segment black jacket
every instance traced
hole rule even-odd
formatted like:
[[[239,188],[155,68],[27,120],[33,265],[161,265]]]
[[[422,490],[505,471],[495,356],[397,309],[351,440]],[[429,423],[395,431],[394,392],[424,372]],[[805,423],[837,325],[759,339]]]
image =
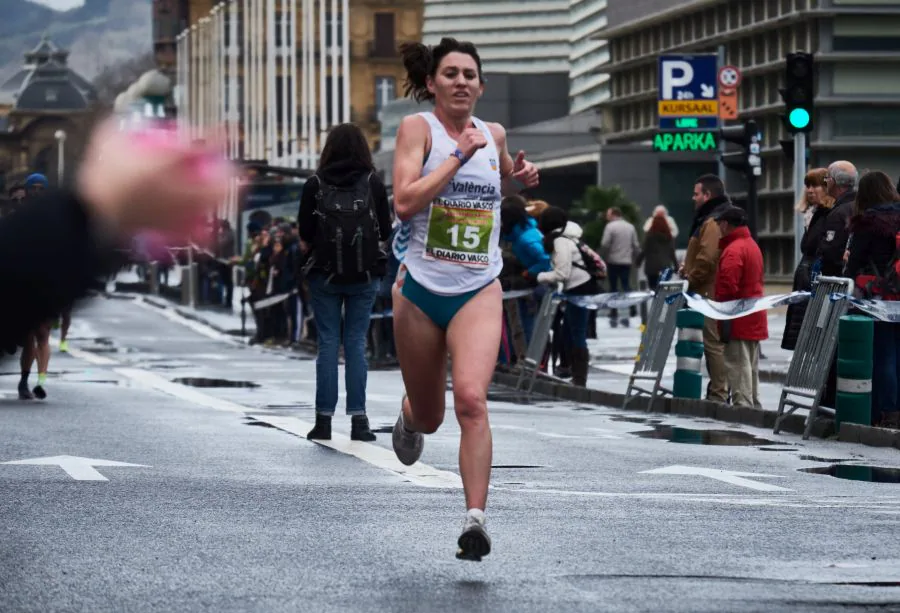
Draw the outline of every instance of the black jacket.
[[[877,276],[883,276],[896,251],[895,237],[900,228],[900,201],[873,207],[851,219],[851,241],[845,275],[851,279],[861,274],[873,274]]]
[[[793,286],[793,291],[807,291],[811,289],[811,274],[820,244],[824,241],[826,221],[832,209],[818,207],[814,212],[809,225],[801,240],[801,261],[794,273]],[[788,306],[784,331],[781,345],[783,349],[794,351],[808,304],[807,302],[793,304]]]
[[[674,239],[659,232],[649,232],[645,234],[641,252],[636,261],[636,265],[640,266],[643,261],[646,275],[648,279],[655,279],[665,268],[670,267],[674,270],[678,270],[678,265],[675,247]]]
[[[818,245],[816,254],[822,261],[821,274],[825,276],[842,276],[844,266],[843,259],[849,237],[849,221],[856,196],[856,191],[850,191],[838,198],[825,220],[823,236]]]
[[[95,284],[97,278],[113,271],[119,264],[114,244],[102,237],[93,223],[84,204],[73,192],[49,190],[0,221],[0,285],[6,293],[0,304],[0,350],[14,352],[24,332],[31,330],[69,308]]]
[[[316,231],[316,198],[319,188],[319,180],[316,175],[308,179],[304,186],[297,218],[299,236],[308,245],[312,246]],[[392,224],[390,204],[384,184],[378,176],[373,173],[370,182],[377,220],[379,225],[379,239],[384,242],[391,236]],[[347,186],[356,182],[363,173],[370,174],[370,170],[361,168],[348,161],[340,161],[321,169],[317,173],[328,185]],[[386,261],[379,264],[373,272],[377,276],[384,276],[386,265]]]

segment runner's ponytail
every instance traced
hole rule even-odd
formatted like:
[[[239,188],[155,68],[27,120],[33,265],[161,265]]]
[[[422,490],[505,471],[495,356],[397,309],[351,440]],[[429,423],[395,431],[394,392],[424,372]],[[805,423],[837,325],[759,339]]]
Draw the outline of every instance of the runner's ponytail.
[[[400,51],[407,74],[405,89],[405,96],[411,96],[418,102],[434,100],[434,95],[427,90],[427,77],[431,74],[433,67],[433,54],[431,48],[421,43],[411,42],[400,45]]]

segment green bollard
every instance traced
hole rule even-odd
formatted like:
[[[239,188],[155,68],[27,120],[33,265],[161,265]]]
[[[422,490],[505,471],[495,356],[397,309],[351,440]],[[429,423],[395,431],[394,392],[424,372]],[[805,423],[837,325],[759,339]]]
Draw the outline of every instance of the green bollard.
[[[678,330],[678,339],[675,348],[677,363],[673,384],[673,397],[700,399],[702,395],[702,381],[701,366],[703,354],[703,330],[705,319],[703,315],[689,309],[681,309],[676,316],[676,326]]]
[[[874,321],[867,316],[855,315],[843,315],[839,321],[837,357],[837,384],[835,424],[838,429],[843,422],[871,426]]]

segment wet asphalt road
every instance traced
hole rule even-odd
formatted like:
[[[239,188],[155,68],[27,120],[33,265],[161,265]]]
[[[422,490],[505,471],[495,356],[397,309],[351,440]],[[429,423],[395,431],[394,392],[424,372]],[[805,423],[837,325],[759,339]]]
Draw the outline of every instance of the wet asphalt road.
[[[0,463],[66,455],[140,465],[94,467],[106,480],[76,480],[58,465],[0,464],[0,611],[398,611],[511,611],[797,611],[900,610],[900,484],[852,481],[800,471],[832,464],[900,466],[898,451],[796,438],[700,420],[672,419],[555,402],[518,403],[498,389],[491,404],[496,466],[487,517],[495,551],[480,564],[456,561],[453,552],[465,509],[456,474],[458,429],[451,415],[439,433],[427,439],[423,465],[401,476],[386,433],[373,445],[350,443],[338,435],[330,448],[298,438],[313,419],[314,363],[301,355],[241,346],[210,331],[127,300],[97,299],[77,315],[72,335],[73,356],[54,354],[46,403],[23,403],[14,399],[16,362],[5,362],[0,377]],[[369,411],[373,426],[388,429],[395,419],[402,390],[398,372],[370,372]],[[203,377],[259,387],[193,387]],[[62,460],[76,475],[92,476],[78,460]],[[335,418],[335,433],[349,434],[349,418]],[[687,442],[714,441],[729,445],[678,444],[666,438]]]

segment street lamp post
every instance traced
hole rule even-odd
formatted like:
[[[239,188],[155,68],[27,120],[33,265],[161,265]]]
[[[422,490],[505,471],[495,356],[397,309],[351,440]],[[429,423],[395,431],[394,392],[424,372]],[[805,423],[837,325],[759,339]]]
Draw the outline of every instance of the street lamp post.
[[[64,180],[64,145],[66,137],[66,132],[63,130],[57,130],[54,135],[55,138],[58,144],[58,158],[57,177],[58,185],[61,186]]]
[[[598,186],[602,186],[603,175],[602,170],[602,164],[603,150],[606,144],[606,136],[602,113],[598,110],[596,113],[596,123],[589,128],[590,133],[594,138],[598,146],[597,177],[596,181]]]

